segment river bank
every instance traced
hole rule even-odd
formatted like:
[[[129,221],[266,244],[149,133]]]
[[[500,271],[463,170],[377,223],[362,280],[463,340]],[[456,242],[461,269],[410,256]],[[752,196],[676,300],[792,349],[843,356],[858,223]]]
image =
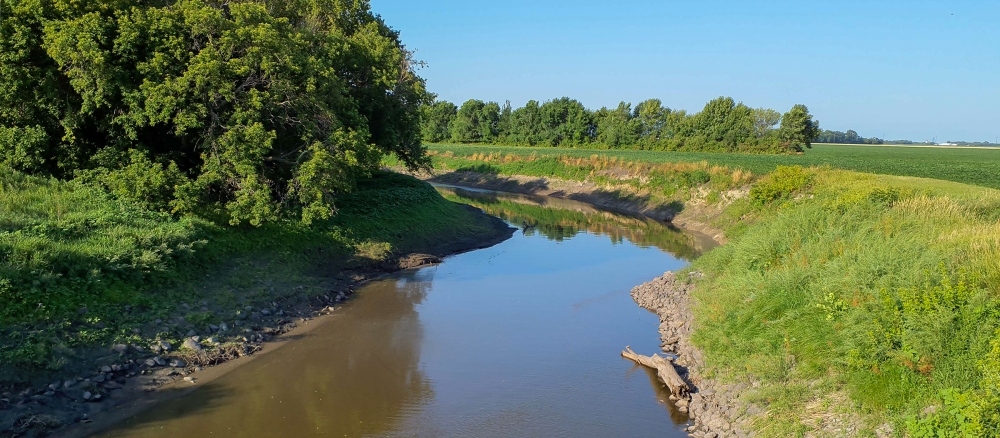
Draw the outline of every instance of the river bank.
[[[706,375],[727,385],[751,382],[755,384],[728,396],[767,410],[750,421],[748,431],[760,436],[854,436],[933,435],[943,431],[965,430],[971,436],[990,436],[987,431],[1000,430],[1000,365],[999,274],[995,262],[1000,252],[997,224],[999,191],[940,180],[861,173],[828,168],[778,167],[771,173],[750,175],[704,163],[674,163],[669,153],[630,154],[628,159],[597,155],[587,157],[566,149],[536,150],[466,146],[433,150],[435,170],[442,175],[484,174],[486,179],[513,180],[523,189],[531,180],[544,190],[553,177],[612,196],[620,190],[626,199],[647,196],[652,205],[675,205],[675,223],[683,223],[683,214],[694,213],[697,221],[723,232],[727,243],[694,262],[692,269],[704,274],[688,293],[693,317],[692,343],[701,350]],[[728,154],[720,158],[737,164],[748,157]]]
[[[473,208],[445,201],[429,185],[404,177],[381,177],[381,182],[361,188],[356,196],[365,201],[356,205],[345,199],[334,232],[348,232],[353,246],[342,252],[322,232],[290,239],[263,248],[254,244],[254,234],[245,235],[243,244],[226,259],[208,260],[164,289],[157,288],[155,305],[144,313],[131,310],[143,305],[94,302],[78,312],[62,330],[53,325],[33,324],[35,333],[47,333],[55,339],[95,330],[105,334],[88,343],[79,343],[48,360],[61,366],[57,369],[12,368],[11,362],[4,365],[6,375],[19,375],[21,383],[12,379],[0,385],[0,436],[37,437],[54,433],[84,436],[89,424],[101,423],[102,418],[154,403],[202,380],[202,372],[225,362],[259,352],[276,336],[294,331],[318,315],[334,312],[337,305],[347,299],[360,284],[394,271],[438,262],[444,256],[490,246],[509,238],[514,230],[502,221]],[[209,247],[224,245],[226,240],[208,242]]]
[[[712,219],[721,212],[722,206],[712,206],[697,202],[682,203],[678,202],[658,202],[646,193],[630,190],[626,187],[612,189],[589,182],[568,180],[554,177],[535,177],[523,175],[501,175],[464,171],[454,171],[431,174],[413,174],[418,178],[434,183],[549,197],[573,200],[590,204],[607,209],[645,216],[654,219],[668,222],[681,228],[706,235],[722,245],[726,242],[725,234],[718,228],[711,224]]]

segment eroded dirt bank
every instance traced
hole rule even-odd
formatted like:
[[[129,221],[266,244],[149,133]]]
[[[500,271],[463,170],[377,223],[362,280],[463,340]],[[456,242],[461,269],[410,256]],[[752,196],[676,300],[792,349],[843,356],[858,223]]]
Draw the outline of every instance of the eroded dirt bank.
[[[694,389],[688,398],[675,400],[677,406],[688,414],[694,424],[687,429],[691,436],[700,438],[727,437],[749,437],[749,426],[754,417],[765,412],[760,406],[745,404],[739,400],[740,394],[755,384],[754,382],[730,385],[722,384],[705,376],[706,371],[701,353],[691,342],[691,334],[695,323],[691,310],[690,292],[695,288],[691,280],[702,274],[696,272],[689,275],[667,272],[662,276],[632,289],[631,296],[640,306],[656,313],[660,319],[661,346],[664,352],[676,358],[675,363],[680,374]]]
[[[180,346],[161,341],[150,345],[116,344],[103,357],[90,364],[91,372],[61,376],[50,383],[3,392],[0,396],[0,437],[86,436],[114,423],[151,407],[162,401],[182,395],[251,359],[227,362],[272,349],[291,334],[310,329],[308,323],[312,318],[335,313],[337,305],[348,299],[360,284],[398,270],[438,263],[442,257],[492,246],[510,238],[515,230],[499,219],[485,214],[475,208],[462,206],[474,212],[475,221],[489,229],[488,233],[464,239],[443,235],[428,241],[413,252],[392,257],[382,263],[354,265],[347,269],[336,267],[318,270],[319,283],[325,285],[323,293],[305,294],[300,286],[283,297],[246,307],[229,321],[211,328],[211,333],[197,333],[192,328]],[[149,321],[168,330],[190,330],[184,314],[167,321]],[[201,310],[195,305],[180,305],[194,314]]]
[[[642,215],[658,220],[670,222],[676,226],[710,236],[719,243],[725,243],[726,239],[722,231],[709,224],[711,218],[722,209],[705,205],[699,202],[658,204],[652,201],[652,197],[647,194],[637,193],[624,189],[610,189],[588,182],[573,181],[547,177],[533,177],[520,175],[504,176],[471,172],[456,172],[438,174],[414,174],[415,177],[434,183],[460,186],[574,200],[613,210]]]

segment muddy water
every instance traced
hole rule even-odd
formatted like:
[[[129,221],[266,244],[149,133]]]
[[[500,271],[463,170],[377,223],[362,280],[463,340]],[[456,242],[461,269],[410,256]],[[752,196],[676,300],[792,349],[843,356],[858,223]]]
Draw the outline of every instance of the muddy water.
[[[650,373],[620,358],[619,353],[627,345],[647,354],[658,351],[657,316],[637,307],[629,295],[630,288],[670,270],[681,268],[707,245],[706,241],[645,219],[608,213],[568,201],[439,188],[450,199],[471,203],[524,229],[508,241],[494,247],[451,257],[439,266],[402,272],[366,286],[349,302],[315,329],[186,396],[161,404],[99,435],[113,437],[538,437],[679,436],[687,418],[669,404],[665,390]]]

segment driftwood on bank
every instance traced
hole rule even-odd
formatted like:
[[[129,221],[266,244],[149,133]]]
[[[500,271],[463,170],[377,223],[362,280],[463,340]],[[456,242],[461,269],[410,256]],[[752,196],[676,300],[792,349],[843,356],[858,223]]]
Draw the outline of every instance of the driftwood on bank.
[[[643,356],[635,353],[628,345],[625,350],[621,353],[623,357],[631,360],[641,365],[657,370],[658,377],[663,381],[670,390],[672,394],[678,397],[686,397],[690,390],[689,386],[679,375],[673,365],[672,361],[656,354],[652,356]]]

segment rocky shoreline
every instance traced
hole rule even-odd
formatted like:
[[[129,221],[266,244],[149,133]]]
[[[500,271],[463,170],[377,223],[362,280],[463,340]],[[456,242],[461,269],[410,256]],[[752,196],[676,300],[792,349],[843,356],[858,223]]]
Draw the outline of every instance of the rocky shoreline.
[[[661,347],[668,356],[674,358],[675,366],[681,377],[693,388],[688,398],[670,397],[676,406],[691,417],[691,425],[686,429],[690,436],[698,438],[733,437],[750,437],[750,424],[755,417],[766,412],[762,407],[740,401],[740,395],[757,383],[724,384],[705,376],[705,367],[701,353],[691,342],[691,335],[695,321],[691,312],[690,292],[694,289],[693,280],[701,276],[698,272],[687,274],[668,272],[662,276],[632,289],[631,296],[640,306],[656,313],[660,319]]]
[[[124,418],[123,413],[133,415],[161,401],[187,392],[206,380],[219,376],[220,372],[208,373],[211,368],[268,349],[268,345],[283,334],[300,330],[314,318],[335,313],[339,305],[349,299],[359,285],[396,271],[439,263],[444,256],[490,247],[510,238],[515,230],[501,220],[473,209],[492,224],[493,232],[468,241],[439,242],[424,248],[428,253],[412,253],[393,258],[380,264],[360,267],[344,273],[350,280],[336,283],[323,293],[306,294],[302,286],[287,296],[236,310],[226,322],[210,326],[208,332],[197,332],[181,313],[167,320],[149,321],[159,330],[182,334],[181,342],[171,342],[157,338],[145,343],[119,344],[103,347],[108,350],[103,359],[92,364],[91,372],[62,376],[44,385],[7,389],[0,392],[0,437],[32,438],[50,436],[85,436]],[[202,311],[206,303],[195,304],[181,303],[180,308],[190,312]]]

